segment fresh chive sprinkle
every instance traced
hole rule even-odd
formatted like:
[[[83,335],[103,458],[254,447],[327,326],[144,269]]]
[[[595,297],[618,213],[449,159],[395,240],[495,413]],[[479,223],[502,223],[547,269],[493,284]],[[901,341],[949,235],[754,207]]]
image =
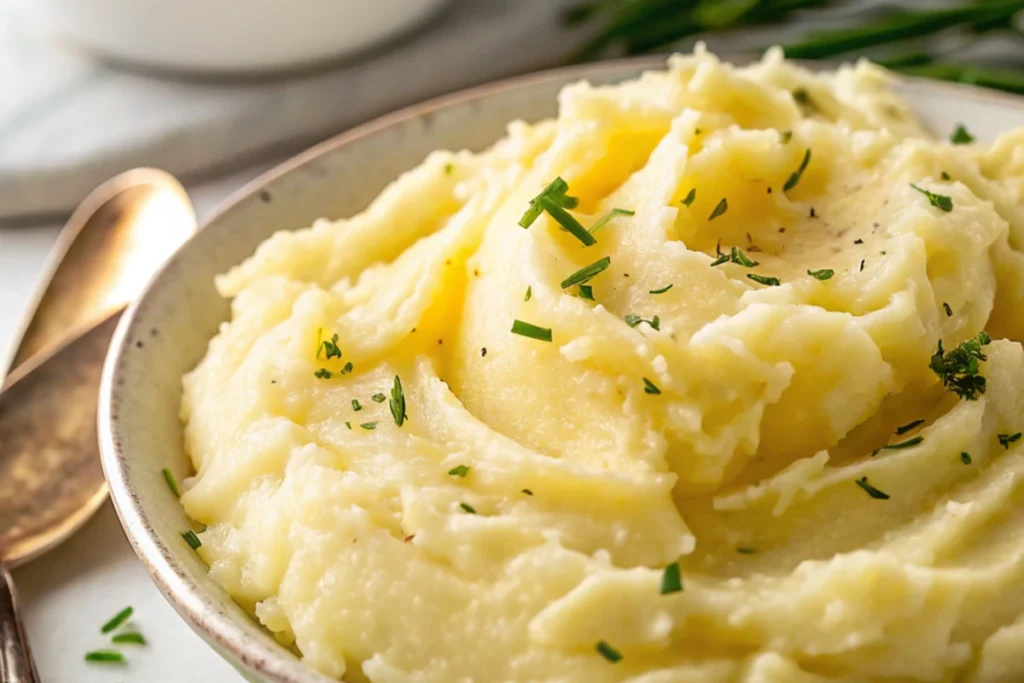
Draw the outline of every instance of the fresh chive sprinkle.
[[[728,210],[728,205],[727,198],[722,198],[709,216],[708,221],[714,220],[716,218],[724,214]]]
[[[797,185],[808,165],[811,158],[811,149],[807,148],[801,163],[797,170],[793,172],[786,182],[783,187],[784,191],[788,191],[792,189]]]
[[[940,339],[935,353],[931,358],[929,367],[943,381],[942,385],[965,400],[976,400],[979,394],[985,394],[987,379],[979,373],[979,362],[988,359],[981,348],[991,342],[991,337],[982,330],[976,337],[968,339],[946,354]]]
[[[540,202],[541,198],[549,197],[563,207],[568,209],[575,208],[578,204],[578,199],[567,195],[568,185],[561,177],[557,177],[530,201],[530,206],[518,223],[522,228],[527,228],[544,212]]]
[[[610,257],[604,257],[586,266],[575,272],[562,281],[560,285],[562,289],[567,289],[572,286],[584,283],[588,281],[605,270],[610,266],[611,261]]]
[[[608,213],[601,217],[593,224],[589,230],[590,235],[595,233],[602,228],[616,216],[634,216],[636,211],[618,208],[613,208]]]
[[[594,301],[593,290],[592,286],[585,284],[581,284],[579,287],[579,294],[580,298],[587,300]]]
[[[381,403],[387,399],[383,393],[375,393],[371,398],[372,402]]]
[[[193,550],[196,550],[202,546],[202,544],[200,540],[193,530],[189,530],[181,534],[184,539]]]
[[[101,628],[101,633],[106,634],[112,632],[128,620],[132,616],[134,611],[132,607],[128,606],[123,609],[107,621]]]
[[[404,392],[399,376],[395,375],[389,403],[390,411],[397,426],[401,427],[407,418],[406,403]]]
[[[557,204],[551,199],[545,196],[540,199],[540,204],[545,211],[558,223],[586,246],[590,246],[596,244],[597,240],[567,211]]]
[[[920,187],[915,184],[911,183],[911,187],[927,197],[931,205],[941,209],[943,212],[951,212],[953,208],[953,204],[952,200],[949,196],[933,193]]]
[[[527,495],[532,496],[535,494],[529,489],[522,489],[522,491],[521,492]]]
[[[460,502],[460,507],[466,512],[470,514],[477,514],[477,511],[470,505],[464,502]]]
[[[880,450],[899,450],[913,447],[923,442],[923,436],[917,436],[905,441],[893,444],[883,446]]]
[[[672,289],[673,285],[674,284],[670,284],[662,288],[653,290],[649,290],[649,294],[655,295],[665,293],[671,289]]]
[[[967,130],[962,123],[957,125],[957,126],[950,138],[951,143],[955,145],[972,143],[976,139]]]
[[[163,468],[162,473],[168,487],[175,496],[180,498],[181,494],[179,487],[173,474],[168,468]]]
[[[372,422],[362,423],[359,425],[362,429],[367,430],[375,430],[378,424],[378,421],[374,421]]]
[[[890,496],[868,483],[867,477],[866,476],[856,480],[856,484],[874,499],[885,500],[890,498]]]
[[[953,313],[953,312],[949,304],[945,302],[944,301],[942,305],[947,316],[948,317],[952,317]]]
[[[548,342],[552,342],[552,329],[540,327],[530,323],[515,319],[512,326],[511,333],[527,337],[538,340]]]
[[[963,464],[968,465],[972,464],[972,459],[968,452],[961,452],[960,457]]]
[[[122,644],[131,644],[146,645],[147,643],[143,635],[137,632],[128,632],[115,635],[111,638],[113,643]]]
[[[896,429],[895,434],[900,435],[904,434],[907,432],[912,430],[916,427],[925,422],[925,419],[918,419],[911,422],[901,426]]]
[[[532,298],[532,286],[528,286],[524,296],[524,301],[527,302]]]
[[[685,198],[681,202],[684,206],[688,207],[692,205],[695,200],[696,194],[696,188],[691,188]]]
[[[745,276],[749,279],[764,285],[773,286],[780,286],[780,280],[775,277],[764,276],[752,273],[749,273]]]
[[[744,267],[751,268],[756,267],[760,263],[750,259],[744,254],[742,250],[735,246],[730,249],[730,260],[735,263]]]
[[[448,474],[452,476],[464,477],[470,472],[470,467],[465,465],[459,465],[448,471]]]
[[[815,271],[808,270],[807,273],[810,276],[820,281],[826,281],[830,279],[834,276],[834,270],[830,269],[822,269],[818,270],[813,270]]]
[[[344,423],[347,428],[347,429],[352,430],[351,422],[349,421],[345,421],[345,423]]]
[[[946,171],[942,171],[940,177],[941,180],[946,181],[950,181],[951,177]]]
[[[359,411],[363,408],[362,407],[360,403],[357,399],[352,399],[351,403],[353,411]]]
[[[321,368],[314,372],[314,376],[321,379],[330,379],[333,377],[333,373],[325,368]]]
[[[653,395],[659,395],[662,393],[659,387],[655,385],[652,381],[645,377],[642,378],[644,385],[644,389],[645,393]]]
[[[1011,444],[1021,439],[1022,435],[1021,431],[1013,434],[1001,434],[997,435],[999,444],[1008,450],[1010,445]]]
[[[123,663],[125,659],[124,655],[119,652],[111,650],[97,650],[86,653],[84,657],[85,661],[92,662],[117,663]]]
[[[665,567],[662,578],[660,594],[664,595],[683,591],[680,569],[678,562],[673,562]]]
[[[711,267],[715,267],[730,262],[730,255],[722,253],[710,264]]]
[[[316,357],[319,360],[321,352],[325,352],[325,358],[328,360],[335,357],[340,358],[342,354],[337,343],[339,338],[338,334],[333,334],[330,340],[319,341]],[[320,333],[318,330],[318,341]]]
[[[656,314],[651,320],[644,319],[639,316],[633,315],[626,315],[624,319],[627,324],[631,327],[636,327],[645,321],[653,330],[660,330],[660,317]]]
[[[745,547],[741,546],[736,549],[739,554],[750,555],[756,553],[756,549],[751,547]]]
[[[596,645],[596,651],[609,662],[614,664],[622,660],[623,657],[621,653],[605,641],[601,640]]]
[[[342,376],[348,374],[352,372],[354,367],[352,362],[347,362],[343,368],[341,372]]]
[[[781,133],[781,142],[784,144],[788,144],[791,140],[793,135],[792,131],[788,130]]]

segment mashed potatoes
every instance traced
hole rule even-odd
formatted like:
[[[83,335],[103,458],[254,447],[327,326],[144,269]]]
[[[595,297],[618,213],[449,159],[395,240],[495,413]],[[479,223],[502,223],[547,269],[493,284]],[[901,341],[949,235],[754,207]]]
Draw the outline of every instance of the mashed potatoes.
[[[510,125],[507,137],[482,154],[438,152],[393,183],[362,215],[275,235],[216,284],[234,309],[200,365],[183,380],[187,447],[197,471],[181,501],[191,517],[207,525],[200,550],[217,582],[317,670],[351,681],[797,682],[873,680],[1007,682],[1024,678],[1024,381],[1024,128],[991,145],[953,145],[923,132],[880,70],[865,64],[818,76],[783,62],[779,53],[739,70],[700,50],[670,59],[669,68],[614,87],[571,86],[562,91],[558,120]]]

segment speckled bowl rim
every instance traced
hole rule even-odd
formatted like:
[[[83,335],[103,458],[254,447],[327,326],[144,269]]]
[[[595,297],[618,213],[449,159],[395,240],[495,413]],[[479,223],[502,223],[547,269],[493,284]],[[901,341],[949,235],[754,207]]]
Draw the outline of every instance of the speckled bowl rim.
[[[125,464],[131,456],[122,451],[117,407],[122,360],[134,328],[136,314],[145,303],[160,273],[156,273],[146,286],[138,300],[127,309],[115,332],[104,368],[98,405],[98,435],[102,462],[114,506],[131,546],[166,599],[206,641],[224,656],[235,658],[249,674],[262,677],[269,683],[338,683],[302,663],[300,659],[247,636],[240,628],[214,606],[211,598],[177,567],[175,554],[160,544],[137,493],[128,486]],[[232,194],[203,222],[202,229],[217,222],[222,215],[239,203],[262,191],[269,183],[329,153],[395,125],[431,115],[446,108],[461,106],[506,92],[550,82],[597,77],[606,72],[631,67],[642,69],[664,67],[667,54],[612,60],[596,63],[545,70],[470,88],[413,105],[375,119],[326,140],[270,169]],[[1024,97],[969,85],[897,76],[897,81],[948,93],[951,100],[987,101],[991,104],[1020,110],[1024,117]],[[818,62],[802,64],[815,71],[834,68],[836,63]],[[730,60],[736,63],[752,62],[752,57]],[[186,243],[166,263],[173,262]]]

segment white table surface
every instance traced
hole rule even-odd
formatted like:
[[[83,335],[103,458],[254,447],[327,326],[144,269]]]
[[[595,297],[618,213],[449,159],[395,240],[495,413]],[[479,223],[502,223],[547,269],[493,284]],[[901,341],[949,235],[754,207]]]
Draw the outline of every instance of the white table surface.
[[[109,501],[83,529],[58,548],[13,572],[42,683],[241,683],[242,677],[200,640],[162,597],[127,542]],[[60,225],[32,227],[0,227],[0,346],[6,346]],[[109,638],[100,634],[100,625],[128,604],[135,608],[134,622],[149,641],[148,647],[122,646],[129,661],[125,664],[90,664],[82,660],[86,651],[110,646]],[[210,212],[223,198],[267,167],[258,167],[189,190],[201,219]]]

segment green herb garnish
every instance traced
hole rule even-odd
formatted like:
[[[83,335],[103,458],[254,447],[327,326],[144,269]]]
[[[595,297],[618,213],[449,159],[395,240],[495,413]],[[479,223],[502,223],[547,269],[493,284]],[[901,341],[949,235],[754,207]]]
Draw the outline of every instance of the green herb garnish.
[[[560,285],[562,289],[567,289],[570,287],[584,283],[588,281],[605,270],[610,266],[611,261],[610,257],[605,257],[586,266],[575,272],[562,281]]]
[[[649,290],[649,294],[655,295],[664,293],[672,289],[673,285],[674,284],[670,284],[662,288],[653,290]]]
[[[801,106],[814,110],[816,106],[805,88],[798,88],[791,93],[794,100]]]
[[[318,330],[318,346],[316,358],[319,359],[322,351],[326,354],[324,358],[328,360],[335,357],[339,358],[343,356],[337,343],[339,338],[338,334],[333,334],[330,340],[319,341],[319,336],[320,332]]]
[[[101,633],[106,634],[112,632],[128,620],[132,616],[134,611],[132,607],[128,606],[123,609],[107,621],[101,628]]]
[[[333,373],[325,368],[321,368],[314,372],[314,376],[320,379],[330,379],[333,377]]]
[[[681,202],[684,206],[688,207],[692,205],[695,200],[696,192],[696,188],[691,188],[686,196]]]
[[[460,502],[460,507],[466,512],[470,514],[477,514],[477,511],[470,505],[464,502]]]
[[[660,317],[656,314],[651,320],[644,319],[635,315],[626,315],[624,319],[627,324],[631,327],[636,327],[645,321],[653,330],[660,330]]]
[[[972,464],[972,459],[968,452],[961,452],[960,457],[963,464],[968,465]]]
[[[784,185],[783,189],[787,192],[795,187],[801,179],[803,173],[807,167],[811,158],[811,149],[807,148],[801,163],[797,170],[791,174]]]
[[[176,497],[180,498],[181,494],[179,487],[173,474],[168,468],[163,468],[162,473],[168,487],[175,496]]]
[[[557,177],[530,201],[530,206],[518,223],[521,227],[527,228],[544,212],[540,202],[542,198],[549,198],[561,207],[568,209],[575,208],[578,204],[578,199],[567,195],[568,185],[561,177]]]
[[[927,197],[931,205],[941,209],[943,212],[951,212],[953,208],[952,200],[949,196],[933,193],[920,187],[915,184],[911,183],[911,187]]]
[[[340,375],[345,375],[349,374],[353,371],[354,367],[352,362],[347,362],[341,371]]]
[[[532,286],[528,286],[524,296],[524,302],[529,302],[532,297]]]
[[[605,641],[601,640],[596,645],[596,651],[609,662],[614,664],[622,660],[623,656],[621,653]]]
[[[527,337],[538,340],[548,342],[552,342],[552,329],[540,327],[530,323],[515,319],[512,326],[511,333]]]
[[[347,428],[347,429],[352,430],[352,426],[350,421],[345,421],[345,423],[344,423]]]
[[[1004,447],[1004,449],[1008,450],[1010,445],[1011,444],[1021,439],[1022,435],[1021,431],[1013,434],[1001,434],[997,435],[999,444]]]
[[[716,206],[710,215],[708,221],[714,220],[716,218],[724,214],[728,210],[728,205],[727,198],[722,198]]]
[[[459,465],[448,471],[448,474],[452,476],[464,477],[470,472],[470,467],[465,465]]]
[[[678,562],[673,562],[665,567],[662,578],[660,594],[664,595],[683,591],[680,568]]]
[[[729,254],[720,253],[717,259],[711,263],[711,268],[729,262],[745,267],[750,268],[758,266],[759,262],[749,259],[740,248],[733,246],[730,250]]]
[[[880,448],[879,450],[897,450],[909,448],[920,444],[923,440],[923,436],[917,436],[902,442],[887,445]]]
[[[709,266],[714,267],[730,262],[730,254],[719,253],[717,257]]]
[[[86,653],[84,657],[85,661],[92,662],[117,663],[121,663],[125,662],[125,658],[123,654],[119,652],[111,650],[97,650]]]
[[[901,426],[896,429],[895,432],[897,435],[901,435],[913,429],[926,421],[923,419],[918,419],[911,422]]]
[[[991,342],[991,337],[986,332],[980,332],[976,337],[967,339],[954,349],[946,353],[940,340],[936,351],[931,358],[929,368],[942,380],[942,385],[962,398],[969,400],[976,400],[979,394],[984,394],[986,389],[986,378],[979,374],[979,362],[988,359],[981,348]]]
[[[593,290],[592,285],[582,284],[579,287],[579,297],[586,300],[594,301]]]
[[[830,279],[834,276],[834,270],[830,269],[822,269],[818,270],[813,270],[815,271],[808,270],[807,273],[810,276],[820,281],[826,281]]]
[[[751,547],[745,547],[741,546],[736,548],[736,549],[739,554],[750,555],[756,553],[756,549]]]
[[[942,305],[947,316],[948,317],[952,317],[953,313],[953,312],[949,304],[945,302],[944,301]]]
[[[597,240],[569,213],[551,199],[543,196],[540,200],[541,207],[558,223],[586,246],[590,246],[596,244]]]
[[[445,164],[444,169],[445,175],[451,175],[454,169],[454,164],[450,162],[449,162]]]
[[[791,140],[793,135],[792,131],[788,130],[781,133],[781,142],[784,144],[788,144]]]
[[[774,277],[764,276],[752,273],[749,273],[745,276],[749,279],[764,285],[773,286],[780,286],[780,282],[778,278]]]
[[[602,228],[616,216],[634,216],[636,211],[618,208],[613,208],[608,213],[601,217],[593,224],[589,230],[590,235],[595,233]]]
[[[890,498],[890,496],[869,484],[866,476],[856,480],[856,484],[874,499],[885,500]]]
[[[362,429],[367,430],[375,430],[378,424],[378,421],[374,421],[372,422],[362,423],[359,425]]]
[[[363,408],[362,407],[360,403],[357,399],[352,399],[351,402],[352,407],[353,411],[359,411]]]
[[[143,635],[138,632],[128,632],[115,635],[111,638],[113,643],[122,644],[131,644],[146,645],[147,643]]]
[[[645,393],[653,395],[659,395],[662,393],[659,387],[650,380],[647,377],[642,378],[644,385],[644,389]]]
[[[970,134],[962,123],[957,125],[957,126],[950,138],[951,143],[955,145],[974,143],[975,138]]]
[[[397,374],[394,379],[389,406],[391,412],[394,420],[397,426],[401,427],[407,418],[406,405],[406,401],[402,385],[399,377]]]
[[[375,393],[371,398],[372,402],[381,403],[386,400],[386,396],[382,393]]]
[[[535,494],[529,489],[522,489],[522,491],[521,492],[527,495],[532,496]]]
[[[202,546],[202,544],[200,540],[193,530],[189,530],[181,534],[181,535],[188,544],[193,550],[196,550]]]

